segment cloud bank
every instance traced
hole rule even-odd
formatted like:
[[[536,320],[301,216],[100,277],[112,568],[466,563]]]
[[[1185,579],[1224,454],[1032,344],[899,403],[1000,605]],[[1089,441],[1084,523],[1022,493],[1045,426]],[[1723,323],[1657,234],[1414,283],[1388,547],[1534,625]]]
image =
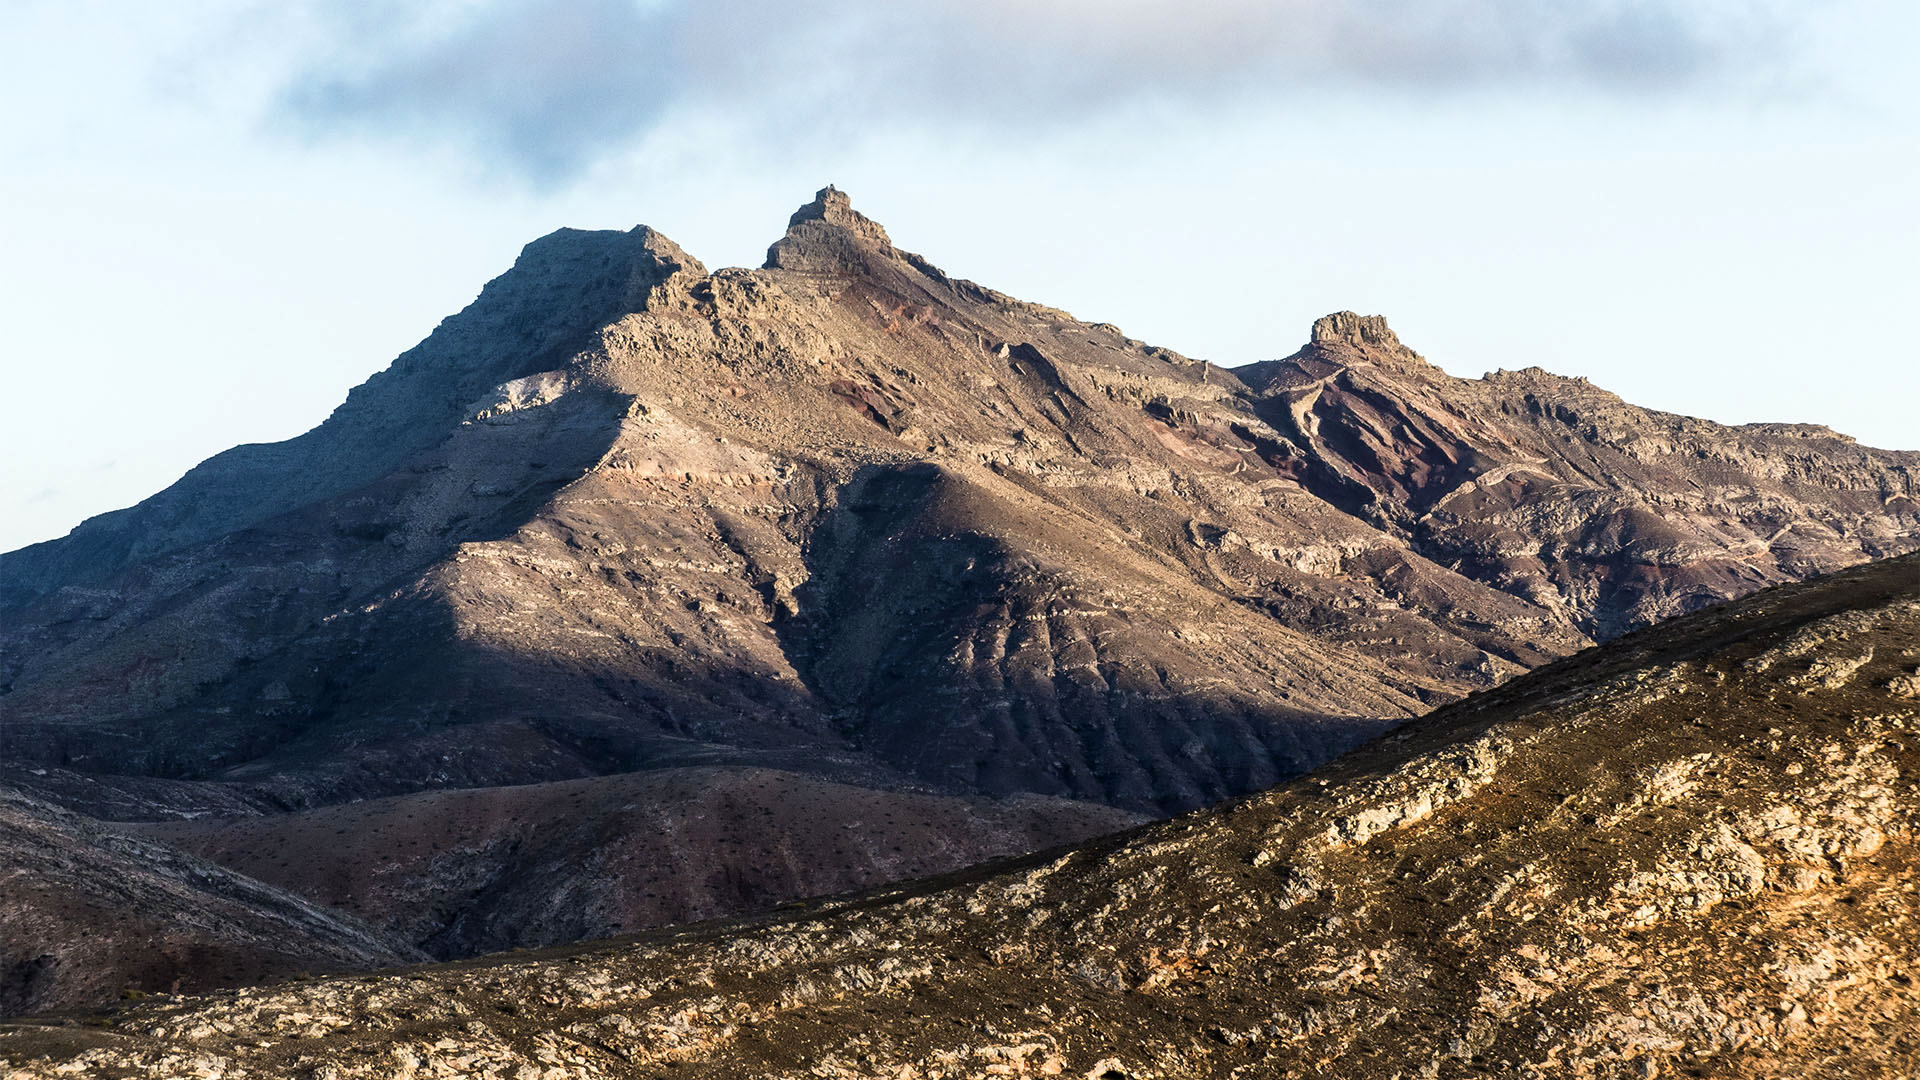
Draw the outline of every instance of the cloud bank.
[[[1678,91],[1771,64],[1788,34],[1769,0],[1208,0],[729,0],[723,4],[682,0],[438,0],[401,15],[366,13],[351,5],[309,9],[309,48],[281,91],[277,115],[314,134],[374,133],[451,144],[542,186],[563,183],[604,156],[628,148],[678,111],[706,109],[771,128],[876,124],[1046,126],[1143,103],[1222,108],[1316,89],[1429,95],[1466,90],[1582,90],[1640,94]]]

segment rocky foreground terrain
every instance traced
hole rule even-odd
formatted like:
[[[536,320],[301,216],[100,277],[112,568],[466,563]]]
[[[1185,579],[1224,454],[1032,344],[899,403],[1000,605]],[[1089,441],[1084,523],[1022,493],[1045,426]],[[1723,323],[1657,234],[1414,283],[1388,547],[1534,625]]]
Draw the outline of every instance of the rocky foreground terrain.
[[[1915,454],[1872,450],[1814,425],[1719,425],[1638,408],[1584,382],[1535,370],[1459,380],[1424,361],[1377,318],[1334,314],[1287,358],[1229,371],[946,275],[827,189],[795,214],[762,268],[711,271],[657,232],[555,232],[304,437],[221,453],[146,503],[84,523],[67,538],[0,556],[0,789],[296,893],[360,933],[443,959],[757,908],[1071,840],[1270,787],[1432,708],[1622,633],[1762,587],[1913,549],[1920,541]],[[0,908],[0,1008],[40,1008],[172,984],[172,968],[139,954],[146,932],[107,920],[74,931],[125,939],[107,953]]]
[[[1664,623],[1445,707],[1306,777],[1250,798],[1048,856],[758,922],[711,925],[587,949],[139,1004],[114,1013],[0,1027],[0,1052],[20,1080],[76,1074],[123,1077],[1090,1077],[1909,1077],[1920,1071],[1920,608],[1920,555],[1877,563]]]

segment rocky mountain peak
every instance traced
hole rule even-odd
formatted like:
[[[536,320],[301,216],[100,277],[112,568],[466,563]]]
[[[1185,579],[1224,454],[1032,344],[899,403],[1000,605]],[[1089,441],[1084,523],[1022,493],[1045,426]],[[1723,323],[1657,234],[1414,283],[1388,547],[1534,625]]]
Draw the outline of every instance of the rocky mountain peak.
[[[812,201],[796,210],[791,217],[786,235],[769,249],[766,268],[822,272],[843,272],[863,268],[867,254],[877,251],[891,252],[892,245],[884,227],[854,210],[849,196],[831,185],[818,190]]]
[[[890,243],[883,227],[853,209],[849,195],[830,184],[816,192],[813,201],[801,207],[790,217],[789,228],[794,228],[811,221],[821,221],[833,226],[849,229],[870,237],[882,243]]]
[[[635,227],[628,235],[634,237],[641,252],[651,257],[651,266],[668,274],[687,272],[704,277],[708,272],[703,263],[671,239],[649,226],[641,225]],[[640,265],[647,266],[644,260]]]
[[[1383,316],[1358,314],[1350,311],[1342,311],[1319,318],[1312,327],[1310,344],[1301,352],[1332,363],[1344,365],[1359,361],[1388,366],[1427,370],[1432,366],[1416,352],[1402,343]]]
[[[1405,348],[1382,315],[1360,315],[1351,311],[1341,311],[1321,317],[1312,325],[1311,342],[1316,345],[1347,344],[1362,347],[1370,346],[1394,349]]]
[[[205,541],[376,480],[408,457],[443,440],[469,401],[502,383],[562,365],[603,325],[652,304],[660,286],[680,276],[705,277],[705,267],[673,241],[646,225],[625,231],[561,228],[526,244],[510,269],[487,283],[472,303],[444,321],[425,339],[352,391],[325,423],[286,444],[238,446],[195,467],[175,486],[132,508],[91,518],[65,538],[0,555],[0,604],[21,601],[78,581],[103,580],[134,563]]]
[[[664,298],[671,293],[683,293],[691,282],[706,278],[710,272],[702,262],[665,235],[645,225],[638,225],[625,234],[629,242],[631,260],[617,310],[624,313],[645,311],[670,302]]]

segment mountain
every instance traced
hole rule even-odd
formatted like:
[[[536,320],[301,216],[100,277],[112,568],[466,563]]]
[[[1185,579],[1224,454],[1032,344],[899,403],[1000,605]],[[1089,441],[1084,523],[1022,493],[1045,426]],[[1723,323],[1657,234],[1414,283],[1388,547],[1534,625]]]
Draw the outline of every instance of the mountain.
[[[1439,705],[1623,632],[1753,590],[1920,547],[1919,455],[1871,450],[1817,426],[1716,424],[1637,408],[1583,382],[1532,371],[1458,380],[1419,358],[1376,317],[1329,315],[1288,358],[1228,371],[943,274],[827,188],[795,214],[761,270],[708,270],[655,231],[553,233],[305,437],[219,454],[152,499],[0,559],[0,781],[32,798],[190,848],[407,935],[442,958],[871,885],[877,874],[937,872],[1017,846],[1063,842],[1272,786]],[[591,878],[594,826],[570,817],[573,801],[607,815],[605,828],[696,838],[682,858],[717,886],[665,872],[666,890]],[[798,835],[792,815],[840,800],[833,828],[895,816],[930,854],[898,860]],[[456,860],[407,856],[405,875],[369,887],[400,837],[472,852]],[[558,862],[528,854],[526,821],[569,851]],[[283,871],[264,851],[324,851]],[[400,824],[426,813],[453,816],[430,829]]]
[[[0,1054],[23,1080],[90,1071],[128,1077],[169,1075],[683,1077],[1466,1077],[1908,1077],[1920,1072],[1920,913],[1912,896],[1920,863],[1920,556],[1908,556],[1781,588],[1628,635],[1432,713],[1306,777],[1249,798],[1054,854],[826,905],[805,914],[655,934],[588,949],[139,1005],[81,1026],[0,1028]]]
[[[1309,346],[1286,360],[1249,366],[1236,372],[1257,394],[1253,410],[1304,452],[1298,476],[1305,487],[1350,513],[1368,519],[1438,564],[1553,610],[1598,641],[1753,589],[1912,548],[1916,517],[1916,455],[1865,451],[1823,426],[1756,423],[1735,428],[1634,407],[1586,382],[1532,368],[1469,380],[1451,378],[1403,346],[1382,319],[1345,313],[1320,320]]]

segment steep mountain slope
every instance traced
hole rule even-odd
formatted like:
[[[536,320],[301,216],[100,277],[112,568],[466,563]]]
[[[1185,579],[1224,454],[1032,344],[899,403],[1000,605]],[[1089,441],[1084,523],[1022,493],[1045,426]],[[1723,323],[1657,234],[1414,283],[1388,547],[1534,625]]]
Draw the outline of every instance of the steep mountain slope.
[[[1253,798],[972,878],[878,894],[784,921],[715,926],[566,954],[236,993],[125,1010],[100,1026],[0,1030],[0,1053],[28,1079],[83,1068],[129,1076],[202,1075],[681,1077],[1265,1076],[1906,1077],[1920,1070],[1920,910],[1914,896],[1920,861],[1920,556],[1909,556],[1786,587],[1644,631],[1446,707],[1308,777]]]
[[[701,767],[724,788],[769,771],[898,798],[1050,796],[1062,817],[1054,836],[1084,835],[1099,806],[1162,815],[1273,785],[1425,710],[1631,627],[1758,587],[1916,546],[1915,455],[1872,451],[1815,428],[1730,428],[1635,409],[1584,385],[1535,374],[1454,380],[1403,348],[1378,320],[1332,315],[1290,359],[1231,373],[942,274],[828,189],[795,215],[762,269],[711,272],[652,231],[554,234],[308,437],[224,454],[152,500],[0,561],[0,779],[82,812],[131,822],[216,814],[253,839],[282,826],[289,844],[307,827],[280,814],[424,792],[576,781],[617,791],[624,773]],[[869,883],[871,866],[853,864],[793,876],[796,889]],[[976,855],[1003,842],[988,813],[951,851]],[[420,926],[421,909],[368,911],[382,925]],[[700,853],[741,873],[747,848]],[[489,917],[466,909],[437,913],[445,928]],[[553,941],[554,928],[516,922],[527,941]],[[525,814],[562,821],[560,803]]]
[[[103,583],[128,566],[245,528],[306,504],[377,481],[417,452],[432,448],[462,419],[463,405],[516,376],[563,363],[604,324],[639,305],[651,287],[681,269],[704,273],[698,262],[643,225],[625,233],[561,229],[526,246],[511,272],[489,283],[475,302],[353,392],[324,424],[286,443],[239,446],[205,461],[174,486],[135,507],[89,519],[68,536],[0,556],[0,605],[68,587]]]
[[[284,978],[306,971],[359,971],[427,958],[396,937],[191,856],[120,833],[5,788],[0,788],[0,945],[0,1015],[96,1004],[131,988],[194,990]]]
[[[1254,410],[1308,453],[1301,481],[1328,501],[1380,525],[1438,563],[1561,612],[1588,635],[1602,639],[1752,588],[1911,548],[1916,509],[1915,456],[1872,452],[1818,425],[1758,424],[1734,428],[1634,407],[1580,379],[1563,378],[1535,368],[1469,380],[1450,378],[1406,348],[1380,319],[1342,314],[1320,321],[1309,346],[1286,360],[1242,368],[1238,374],[1259,391]]]

